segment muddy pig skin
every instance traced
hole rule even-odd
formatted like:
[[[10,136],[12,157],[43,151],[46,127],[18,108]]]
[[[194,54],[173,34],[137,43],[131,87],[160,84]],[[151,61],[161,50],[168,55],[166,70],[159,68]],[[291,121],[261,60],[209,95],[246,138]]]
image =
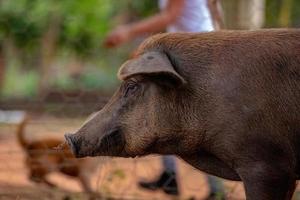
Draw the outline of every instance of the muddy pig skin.
[[[124,63],[119,69],[118,76],[122,83],[105,107],[90,119],[74,134],[66,134],[66,139],[76,157],[95,156],[111,156],[132,157],[153,154],[175,154],[199,170],[227,179],[244,181],[247,200],[282,200],[291,199],[300,170],[300,29],[272,29],[255,31],[226,31],[206,33],[170,33],[154,35],[143,42],[138,49],[136,57]]]

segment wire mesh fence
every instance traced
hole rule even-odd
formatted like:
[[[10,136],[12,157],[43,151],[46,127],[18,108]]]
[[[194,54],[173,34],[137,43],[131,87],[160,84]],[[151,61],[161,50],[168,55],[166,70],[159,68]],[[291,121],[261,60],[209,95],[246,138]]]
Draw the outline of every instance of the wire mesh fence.
[[[31,118],[25,125],[22,134],[28,144],[22,146],[18,137],[20,122],[0,123],[0,199],[89,199],[90,195],[85,193],[88,189],[86,185],[90,182],[93,192],[98,194],[98,199],[174,199],[173,196],[165,194],[162,190],[154,191],[148,191],[139,187],[139,180],[153,180],[159,176],[162,168],[160,159],[158,155],[132,159],[116,158],[90,158],[78,160],[74,158],[67,151],[61,155],[52,149],[54,141],[63,142],[63,133],[72,132],[78,128],[92,112],[99,110],[104,106],[119,83],[115,76],[117,70],[121,63],[128,58],[143,36],[132,43],[116,50],[108,50],[100,47],[104,36],[113,25],[125,22],[129,22],[152,14],[157,11],[156,1],[145,1],[144,4],[137,1],[117,1],[95,0],[85,3],[71,3],[71,1],[23,1],[18,5],[0,0],[0,88],[1,92],[0,105],[0,110],[25,110]],[[300,21],[300,4],[295,0],[285,4],[281,1],[243,0],[222,1],[227,26],[231,29],[255,29],[263,27],[299,27]],[[205,199],[210,193],[209,179],[207,175],[194,169],[181,160],[176,158],[180,195],[175,199]],[[246,199],[242,183],[218,179],[224,186],[226,199]],[[299,199],[296,192],[294,199]],[[220,195],[217,199],[223,199]]]

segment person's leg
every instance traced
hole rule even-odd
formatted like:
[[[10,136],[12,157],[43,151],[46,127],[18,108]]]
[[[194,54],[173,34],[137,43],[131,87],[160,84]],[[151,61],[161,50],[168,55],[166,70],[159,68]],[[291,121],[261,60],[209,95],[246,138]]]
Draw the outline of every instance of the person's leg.
[[[163,156],[162,159],[163,170],[159,177],[156,180],[148,182],[139,182],[139,185],[144,188],[147,189],[153,190],[162,189],[165,193],[173,195],[177,195],[179,194],[176,176],[176,164],[175,157],[173,156]]]
[[[207,180],[209,187],[210,191],[210,195],[208,196],[220,199],[225,199],[225,193],[222,181],[220,179],[216,177],[211,175],[207,175]]]
[[[177,170],[175,156],[173,156],[167,155],[169,156],[164,156],[162,157],[163,171],[160,178],[161,180],[162,183],[163,181],[162,189],[168,194],[178,195],[179,193],[177,181]]]
[[[169,156],[162,156],[162,159],[163,169],[165,172],[174,173],[176,174],[177,170],[176,168],[176,164],[175,157],[173,156],[167,155]]]

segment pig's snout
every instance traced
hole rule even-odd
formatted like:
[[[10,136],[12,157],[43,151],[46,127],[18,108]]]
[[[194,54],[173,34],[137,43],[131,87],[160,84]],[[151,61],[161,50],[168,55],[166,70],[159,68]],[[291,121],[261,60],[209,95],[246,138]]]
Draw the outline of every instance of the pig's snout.
[[[78,146],[76,136],[77,135],[68,133],[66,135],[65,133],[65,138],[72,152],[75,156],[76,157],[80,157],[78,151]]]

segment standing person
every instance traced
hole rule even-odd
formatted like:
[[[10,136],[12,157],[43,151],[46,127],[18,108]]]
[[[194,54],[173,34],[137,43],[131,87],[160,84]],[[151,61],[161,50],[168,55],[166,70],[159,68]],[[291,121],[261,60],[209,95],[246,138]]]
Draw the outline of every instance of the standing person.
[[[219,3],[219,0],[159,0],[159,6],[161,11],[159,13],[141,21],[135,23],[119,26],[109,33],[104,43],[106,47],[116,47],[137,37],[146,33],[152,33],[161,31],[165,29],[169,32],[205,32],[218,30],[223,26],[222,21]],[[152,190],[162,189],[165,193],[173,195],[178,195],[179,193],[177,182],[177,172],[175,160],[173,156],[163,156],[162,158],[163,170],[160,175],[156,180],[147,182],[139,182],[139,185],[144,188]],[[224,194],[223,187],[219,180],[212,176],[207,176],[210,189],[210,197],[214,197],[218,194]]]

